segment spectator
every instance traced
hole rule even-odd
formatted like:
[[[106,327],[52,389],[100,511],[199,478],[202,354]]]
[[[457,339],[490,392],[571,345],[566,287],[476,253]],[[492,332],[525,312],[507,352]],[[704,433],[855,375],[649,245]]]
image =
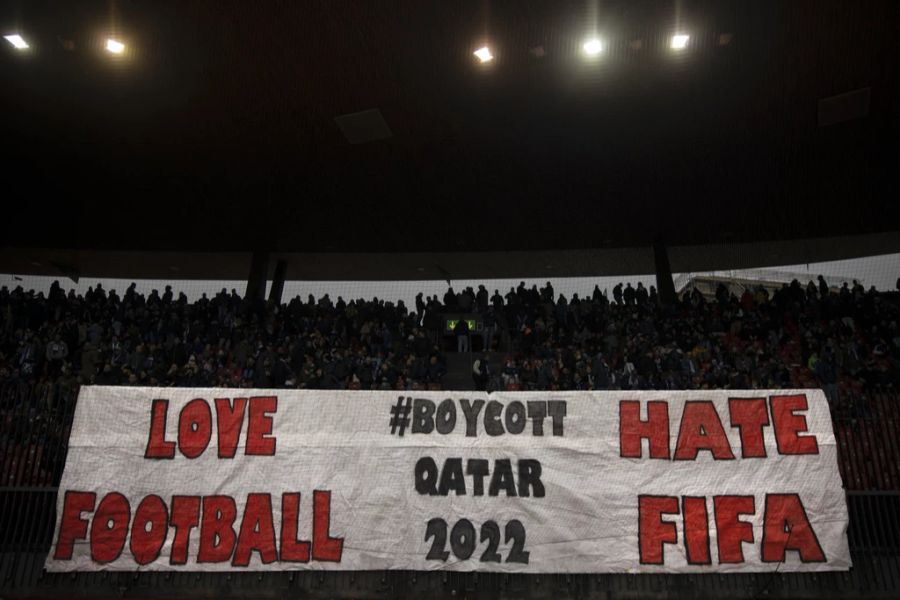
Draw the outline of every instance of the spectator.
[[[818,284],[819,294],[822,299],[826,298],[830,294],[829,288],[823,276],[819,275],[817,278]]]
[[[641,282],[638,282],[637,287],[635,291],[635,297],[636,303],[640,306],[647,304],[649,297],[648,291]]]
[[[68,347],[59,334],[56,334],[51,342],[47,344],[46,353],[46,358],[52,375],[55,376],[60,373],[64,360],[68,357]]]
[[[626,286],[626,287],[623,293],[623,297],[626,305],[631,306],[635,304],[636,295],[635,291],[630,282]]]
[[[456,294],[451,286],[445,294],[443,299],[443,303],[445,307],[449,310],[453,310],[457,308],[457,298]]]
[[[416,317],[416,323],[421,325],[424,314],[426,307],[426,305],[423,299],[423,293],[419,292],[415,297]]]
[[[457,340],[457,353],[469,352],[470,346],[470,331],[467,319],[465,318],[459,318],[453,330]]]
[[[512,357],[508,357],[501,372],[501,376],[504,388],[507,390],[514,390],[518,388],[520,383],[518,367]]]
[[[490,352],[493,347],[494,336],[497,329],[497,319],[493,308],[489,308],[483,315],[483,350],[486,352]]]
[[[590,298],[550,296],[551,285],[512,288],[506,303],[497,290],[485,304],[486,287],[463,289],[484,325],[485,352],[496,344],[511,352],[500,374],[505,383],[532,389],[681,389],[727,387],[822,387],[837,410],[846,389],[888,389],[900,386],[900,311],[895,296],[865,289],[858,281],[832,295],[821,275],[815,283],[794,281],[771,295],[761,286],[747,288],[739,299],[720,286],[711,304],[698,289],[687,290],[675,305],[660,306],[653,289],[616,286],[612,306],[596,285]],[[85,384],[127,385],[254,386],[348,389],[419,389],[439,387],[446,367],[441,351],[444,305],[435,297],[417,297],[415,313],[410,315],[403,304],[380,300],[295,298],[281,306],[247,303],[225,290],[192,303],[170,289],[144,297],[131,284],[121,296],[98,285],[81,297],[55,283],[47,294],[0,288],[0,372],[4,385],[75,386]],[[454,330],[458,351],[472,351],[468,322],[462,318]]]
[[[473,362],[473,380],[475,385],[475,389],[479,391],[486,391],[490,376],[489,360],[487,354],[484,354]]]

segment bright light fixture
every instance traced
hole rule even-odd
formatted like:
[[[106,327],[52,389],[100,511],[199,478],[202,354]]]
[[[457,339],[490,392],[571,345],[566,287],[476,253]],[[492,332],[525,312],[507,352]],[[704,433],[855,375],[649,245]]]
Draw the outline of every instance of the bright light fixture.
[[[595,56],[599,54],[604,50],[602,42],[597,38],[586,41],[583,45],[583,49],[585,53],[591,56]]]
[[[690,36],[686,34],[677,34],[672,36],[671,41],[671,49],[677,50],[686,49]]]
[[[106,50],[114,54],[122,54],[126,46],[122,43],[111,38],[106,41]]]
[[[30,47],[27,43],[20,35],[16,34],[8,35],[3,37],[17,49],[20,50],[28,49]]]
[[[474,55],[483,63],[491,61],[494,58],[487,46],[484,46],[474,52]]]

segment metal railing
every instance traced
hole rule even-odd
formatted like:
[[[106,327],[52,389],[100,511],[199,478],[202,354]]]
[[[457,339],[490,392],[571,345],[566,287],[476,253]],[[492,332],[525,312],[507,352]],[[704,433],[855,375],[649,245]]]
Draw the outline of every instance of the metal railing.
[[[839,466],[845,486],[848,490],[900,490],[900,394],[874,392],[851,399],[846,410],[834,416],[833,421],[839,456]]]
[[[311,572],[212,574],[188,573],[101,573],[51,574],[43,572],[43,564],[53,537],[57,490],[64,467],[77,390],[41,384],[0,386],[0,597],[66,596],[107,597],[126,595],[165,595],[303,597],[488,597],[555,598],[561,595],[585,597],[731,597],[738,598],[816,596],[825,597],[894,598],[900,588],[900,395],[889,393],[866,394],[848,402],[852,409],[834,417],[841,473],[848,491],[849,543],[855,567],[848,573],[715,575],[518,575],[403,571],[335,573]]]

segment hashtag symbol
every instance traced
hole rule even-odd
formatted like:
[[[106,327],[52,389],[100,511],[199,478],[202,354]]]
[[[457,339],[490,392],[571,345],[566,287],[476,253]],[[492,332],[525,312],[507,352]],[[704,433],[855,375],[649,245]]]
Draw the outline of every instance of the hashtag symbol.
[[[391,430],[391,436],[396,434],[402,437],[406,429],[410,424],[410,420],[409,416],[412,409],[412,398],[407,398],[404,405],[404,397],[400,396],[396,405],[391,407],[391,418],[390,422]]]

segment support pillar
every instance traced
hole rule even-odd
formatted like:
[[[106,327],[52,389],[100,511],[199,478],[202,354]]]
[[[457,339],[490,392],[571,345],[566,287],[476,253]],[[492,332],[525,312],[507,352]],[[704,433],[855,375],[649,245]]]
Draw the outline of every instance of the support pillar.
[[[252,256],[250,272],[248,276],[246,291],[245,296],[245,300],[250,301],[264,300],[267,280],[268,262],[268,252],[254,251]]]
[[[656,239],[653,244],[657,289],[661,304],[668,305],[676,302],[676,293],[666,246],[660,239]]]
[[[270,305],[280,305],[282,301],[283,290],[286,276],[287,264],[286,260],[282,259],[276,260],[276,263],[272,283],[269,293],[268,301]]]

